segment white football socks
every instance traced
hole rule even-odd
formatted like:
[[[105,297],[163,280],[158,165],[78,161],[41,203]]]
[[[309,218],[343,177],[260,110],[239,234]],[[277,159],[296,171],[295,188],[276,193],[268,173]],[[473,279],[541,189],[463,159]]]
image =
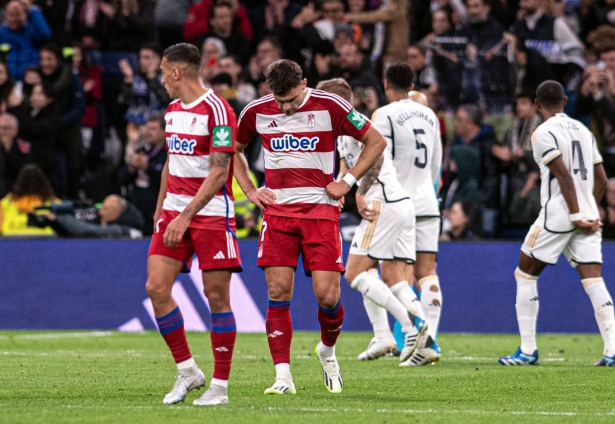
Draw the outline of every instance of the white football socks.
[[[292,375],[290,369],[290,364],[284,363],[280,363],[275,365],[276,375],[276,379],[285,379],[291,381],[293,380]]]
[[[418,285],[421,291],[421,297],[420,299],[422,308],[425,314],[428,327],[429,334],[435,339],[437,335],[441,313],[442,299],[442,295],[440,287],[439,279],[437,275],[431,275],[423,278],[418,281]]]
[[[378,305],[367,297],[363,296],[363,302],[365,310],[372,325],[375,338],[379,341],[386,342],[393,338],[390,328],[386,309]]]
[[[604,344],[604,350],[603,354],[607,356],[611,356],[615,355],[615,314],[612,299],[608,291],[602,278],[588,278],[582,280],[585,290],[591,301],[594,310],[595,316]]]
[[[407,281],[403,281],[399,282],[390,287],[391,291],[394,295],[401,303],[412,315],[417,317],[425,321],[425,315],[421,303],[413,290],[412,290]]]
[[[532,276],[523,272],[518,267],[514,273],[517,285],[516,302],[516,310],[521,342],[520,348],[523,353],[532,355],[537,348],[536,341],[536,325],[539,308],[539,301],[537,289],[538,276]]]
[[[374,302],[375,304],[384,308],[394,316],[402,326],[402,331],[407,332],[411,330],[413,325],[407,310],[404,306],[393,294],[380,278],[373,273],[366,272],[362,272],[351,282],[351,287],[359,292],[365,297]]]

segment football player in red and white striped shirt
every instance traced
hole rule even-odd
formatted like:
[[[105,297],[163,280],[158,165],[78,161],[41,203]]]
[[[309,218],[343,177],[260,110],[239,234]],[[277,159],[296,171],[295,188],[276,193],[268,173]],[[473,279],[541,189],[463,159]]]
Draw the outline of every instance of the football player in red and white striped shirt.
[[[238,247],[234,232],[235,222],[231,189],[236,116],[227,102],[203,86],[199,77],[200,55],[196,47],[183,43],[169,47],[164,53],[161,66],[163,83],[171,98],[177,98],[168,107],[165,117],[166,145],[168,156],[161,178],[161,186],[154,218],[155,226],[148,255],[148,277],[146,289],[151,300],[159,329],[173,356],[178,368],[178,376],[174,387],[163,400],[163,404],[173,404],[184,400],[187,392],[204,386],[205,378],[192,357],[185,335],[182,315],[172,295],[172,288],[178,273],[196,252],[203,275],[204,290],[212,313],[212,329],[210,334],[214,359],[214,372],[209,388],[200,398],[194,401],[194,405],[212,405],[228,403],[227,387],[236,335],[235,319],[231,309],[229,292],[231,273],[242,270]]]
[[[273,93],[249,104],[240,115],[236,147],[238,154],[235,164],[235,177],[248,198],[265,211],[259,241],[258,266],[264,268],[269,292],[269,299],[266,323],[269,346],[276,370],[276,380],[273,386],[265,390],[265,394],[296,394],[290,370],[290,350],[292,335],[292,323],[290,313],[294,275],[299,255],[301,252],[304,270],[312,275],[314,292],[319,305],[318,318],[321,329],[321,341],[315,349],[321,363],[326,387],[332,393],[341,393],[343,384],[335,353],[335,344],[342,326],[344,311],[340,298],[340,274],[344,271],[339,226],[339,211],[337,202],[374,164],[387,145],[381,134],[345,100],[333,94],[307,88],[300,66],[290,60],[280,60],[270,65],[267,71],[267,82]],[[362,141],[365,146],[356,164],[341,182],[334,182],[336,136],[349,135]],[[264,149],[266,188],[256,189],[249,176],[247,163],[242,151],[260,133]]]

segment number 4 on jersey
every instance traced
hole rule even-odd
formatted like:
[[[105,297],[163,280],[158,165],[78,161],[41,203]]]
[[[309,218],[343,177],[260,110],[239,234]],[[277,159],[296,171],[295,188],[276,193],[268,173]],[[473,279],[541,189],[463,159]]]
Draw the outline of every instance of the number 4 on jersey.
[[[583,155],[581,147],[580,141],[576,140],[572,140],[572,158],[574,162],[575,156],[575,152],[578,153],[578,160],[579,168],[573,169],[574,176],[578,173],[580,174],[581,180],[587,180],[587,174],[588,172],[586,167],[585,167]]]

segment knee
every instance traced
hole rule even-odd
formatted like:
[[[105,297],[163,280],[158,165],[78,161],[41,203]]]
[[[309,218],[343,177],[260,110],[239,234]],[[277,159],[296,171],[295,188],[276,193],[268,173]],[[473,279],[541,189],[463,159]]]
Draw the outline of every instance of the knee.
[[[229,294],[225,290],[219,289],[214,289],[212,290],[205,290],[205,294],[208,300],[209,305],[211,312],[215,313],[224,312],[230,310],[230,298]]]
[[[269,299],[276,301],[282,301],[291,300],[292,296],[292,290],[290,285],[282,281],[273,280],[275,281],[268,282],[268,293]]]
[[[171,297],[171,288],[154,279],[148,278],[145,287],[147,293],[150,298],[153,302],[160,300]]]
[[[340,299],[340,291],[333,288],[315,293],[316,299],[319,305],[324,308],[328,309],[332,309],[336,306]]]

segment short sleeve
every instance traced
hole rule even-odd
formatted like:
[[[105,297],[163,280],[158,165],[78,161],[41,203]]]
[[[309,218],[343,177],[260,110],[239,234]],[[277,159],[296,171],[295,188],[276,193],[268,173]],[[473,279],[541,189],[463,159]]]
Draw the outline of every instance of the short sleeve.
[[[212,115],[215,119],[209,119],[211,139],[210,152],[220,152],[235,153],[235,141],[237,133],[237,119],[235,113],[227,102],[223,101],[224,108],[218,107],[218,113]]]
[[[551,132],[538,129],[532,135],[531,139],[534,152],[534,156],[537,162],[547,166],[554,160],[561,155],[556,138]]]
[[[372,116],[372,120],[375,127],[383,136],[387,142],[388,152],[394,152],[393,143],[393,137],[392,135],[393,131],[392,124],[386,113],[382,112],[381,109],[377,109]]]
[[[367,131],[371,125],[371,123],[369,119],[357,111],[345,100],[334,94],[330,94],[331,98],[327,105],[327,108],[332,116],[333,130],[335,132],[335,136],[348,135],[355,139],[360,140]]]
[[[241,144],[247,145],[255,138],[256,134],[256,113],[254,109],[250,104],[241,112],[239,119],[236,141]]]
[[[602,164],[603,160],[603,159],[598,150],[597,144],[595,139],[592,134],[592,161],[594,165]]]

